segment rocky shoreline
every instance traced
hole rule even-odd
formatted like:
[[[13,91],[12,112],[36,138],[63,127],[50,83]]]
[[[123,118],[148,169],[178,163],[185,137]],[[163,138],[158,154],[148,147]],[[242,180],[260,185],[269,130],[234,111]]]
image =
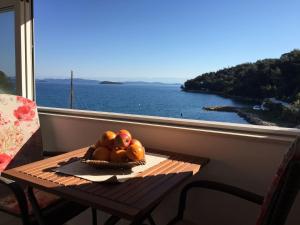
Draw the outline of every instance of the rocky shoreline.
[[[196,93],[209,94],[213,94],[218,95],[222,97],[227,98],[238,100],[246,102],[255,103],[261,103],[263,99],[258,99],[260,98],[254,99],[256,98],[250,98],[234,95],[224,94],[226,93],[221,92],[205,90],[201,90],[187,89],[183,87],[181,87],[181,90],[185,92]]]
[[[210,106],[208,107],[203,107],[204,110],[211,111],[228,112],[232,112],[236,113],[241,117],[245,119],[248,123],[256,125],[271,126],[278,126],[277,124],[266,121],[263,120],[256,115],[256,114],[248,112],[247,109],[247,108],[238,107],[228,106]]]

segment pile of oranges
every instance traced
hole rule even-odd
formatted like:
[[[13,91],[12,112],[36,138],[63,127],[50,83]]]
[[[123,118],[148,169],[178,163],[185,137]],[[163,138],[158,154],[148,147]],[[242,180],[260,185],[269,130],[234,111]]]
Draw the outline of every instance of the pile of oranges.
[[[131,134],[128,130],[122,129],[116,133],[112,131],[108,131],[104,132],[100,139],[99,139],[95,145],[95,149],[92,155],[92,159],[97,160],[107,161],[114,162],[128,162],[132,161],[134,162],[138,161],[145,160],[145,149],[139,140],[133,139]]]

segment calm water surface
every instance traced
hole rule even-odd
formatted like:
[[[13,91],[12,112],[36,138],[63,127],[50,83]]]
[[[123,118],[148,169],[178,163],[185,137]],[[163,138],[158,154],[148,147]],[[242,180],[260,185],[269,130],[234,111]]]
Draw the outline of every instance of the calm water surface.
[[[182,92],[179,85],[142,84],[125,84],[119,85],[109,84],[105,85],[101,84],[74,84],[74,93],[75,97],[74,108],[79,109],[99,111],[146,115],[168,117],[192,119],[227,122],[242,123],[248,123],[235,113],[205,111],[201,107],[208,106],[221,105],[240,106],[244,106],[248,104],[211,94],[193,93]],[[70,100],[70,89],[69,84],[45,82],[37,82],[37,101],[38,105],[43,106],[62,108],[69,108]]]

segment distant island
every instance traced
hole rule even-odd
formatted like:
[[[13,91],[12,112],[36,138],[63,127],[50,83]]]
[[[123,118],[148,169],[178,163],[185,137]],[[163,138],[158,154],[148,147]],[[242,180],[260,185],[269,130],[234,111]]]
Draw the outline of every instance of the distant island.
[[[102,81],[98,83],[101,84],[124,84],[122,82],[118,82],[108,81]]]
[[[109,84],[113,83],[113,84],[117,83],[117,84],[121,83],[123,84],[142,85],[176,85],[180,86],[182,84],[178,83],[170,83],[158,82],[154,82],[148,81],[150,82],[144,81],[125,81],[121,82],[107,81],[94,80],[90,79],[74,78],[73,80],[74,84],[85,84],[89,85],[98,84],[103,82],[105,84]],[[70,84],[70,79],[58,79],[50,78],[47,78],[43,79],[36,79],[36,82],[42,83],[46,83],[46,82],[50,83],[69,84]]]
[[[60,79],[50,78],[46,78],[44,79],[36,79],[36,82],[41,83],[50,83],[65,84],[69,85],[70,83],[70,79]],[[99,82],[99,80],[94,80],[78,78],[74,78],[73,80],[74,84],[80,84],[87,85],[98,84]]]
[[[249,112],[256,116],[266,118],[273,124],[285,126],[298,125],[300,124],[300,50],[296,49],[288,53],[283,54],[277,59],[267,59],[259,60],[254,63],[246,63],[212,72],[202,74],[192,79],[186,81],[181,87],[182,91],[193,92],[199,92],[219,94],[220,95],[230,97],[234,97],[255,102],[258,104],[262,104],[265,99],[274,98],[285,102],[292,107],[287,107],[279,106],[280,104],[269,102],[269,107],[274,109],[264,113],[253,110]],[[209,110],[222,111],[222,106],[215,106],[213,107],[208,107]],[[236,111],[241,111],[240,109],[236,109]],[[223,111],[227,110],[226,106]],[[253,122],[251,123],[258,124]]]

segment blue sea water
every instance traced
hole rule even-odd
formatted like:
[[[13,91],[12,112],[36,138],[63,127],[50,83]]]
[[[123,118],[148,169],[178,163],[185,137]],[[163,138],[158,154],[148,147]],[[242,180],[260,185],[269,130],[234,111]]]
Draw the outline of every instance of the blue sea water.
[[[168,117],[192,119],[202,120],[228,122],[248,124],[244,119],[240,117],[235,113],[206,111],[201,108],[205,106],[225,105],[236,106],[244,106],[248,104],[242,102],[212,94],[182,92],[179,85],[159,84],[129,84],[125,83],[120,85],[112,84],[74,84],[74,108],[79,109],[98,111],[145,115]],[[70,85],[66,83],[54,82],[37,82],[37,101],[38,105],[42,106],[62,108],[69,108],[70,102]]]

